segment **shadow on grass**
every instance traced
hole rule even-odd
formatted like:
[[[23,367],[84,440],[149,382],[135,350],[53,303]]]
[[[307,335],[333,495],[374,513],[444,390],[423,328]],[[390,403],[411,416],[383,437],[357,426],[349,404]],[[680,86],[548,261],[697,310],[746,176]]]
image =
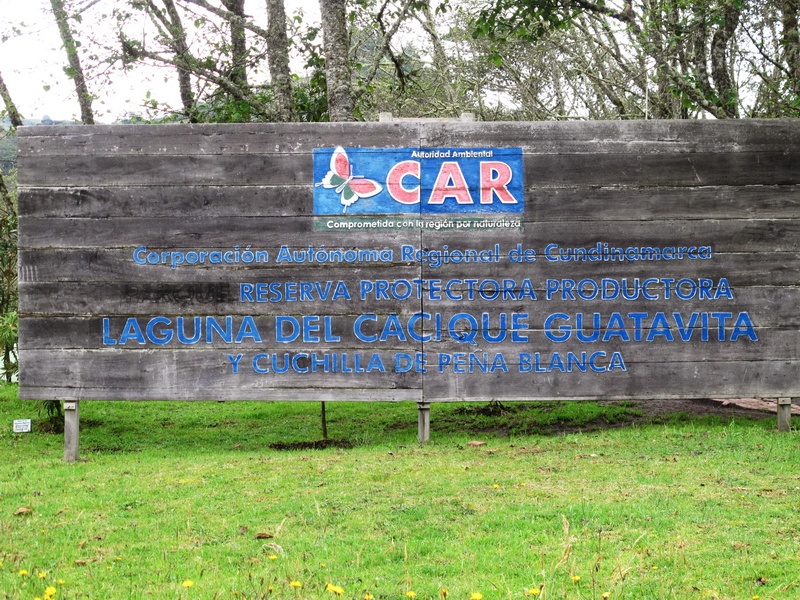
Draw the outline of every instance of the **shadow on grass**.
[[[327,402],[327,426],[331,439],[322,439],[321,406],[314,402],[81,402],[81,451],[85,456],[93,453],[178,452],[190,451],[204,453],[267,450],[305,451],[319,449],[344,449],[360,446],[415,444],[417,437],[417,406],[414,402],[391,403]],[[764,427],[770,425],[745,419],[763,419],[771,416],[753,411],[741,414],[722,411],[703,403],[662,403],[656,412],[648,402],[584,402],[478,403],[442,403],[431,406],[431,438],[433,442],[461,441],[465,438],[500,439],[510,436],[544,435],[549,436],[652,424],[683,425],[694,423],[703,426],[728,424],[734,416],[738,423]],[[32,409],[34,403],[16,400],[13,388],[0,391],[0,415],[21,415]],[[40,419],[37,435],[48,438],[63,431],[63,422]]]

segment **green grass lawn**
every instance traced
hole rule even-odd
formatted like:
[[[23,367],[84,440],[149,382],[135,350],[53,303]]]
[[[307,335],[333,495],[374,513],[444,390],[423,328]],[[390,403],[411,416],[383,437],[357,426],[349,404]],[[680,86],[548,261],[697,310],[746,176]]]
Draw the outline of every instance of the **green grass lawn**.
[[[784,599],[800,597],[800,464],[797,435],[775,433],[775,420],[757,421],[683,418],[667,424],[625,423],[637,417],[633,408],[592,403],[552,404],[495,414],[462,406],[432,406],[432,444],[417,445],[415,404],[327,404],[329,436],[352,443],[352,448],[278,451],[269,444],[318,440],[321,410],[318,403],[82,403],[81,463],[62,463],[63,435],[47,433],[12,434],[12,419],[37,417],[33,403],[16,400],[16,387],[0,388],[0,598],[44,599],[49,585],[55,600],[78,598],[116,599],[179,598],[370,599],[545,599],[655,598]],[[578,433],[541,435],[555,423]],[[471,439],[488,442],[477,447],[466,445]]]

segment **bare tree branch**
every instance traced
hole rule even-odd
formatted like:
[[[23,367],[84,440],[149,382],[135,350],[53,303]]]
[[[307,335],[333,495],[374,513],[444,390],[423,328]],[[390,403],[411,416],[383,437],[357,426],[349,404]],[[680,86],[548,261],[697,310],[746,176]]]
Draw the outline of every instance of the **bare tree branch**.
[[[23,126],[22,118],[17,109],[11,97],[7,87],[0,73],[0,96],[2,96],[6,111],[13,127],[19,127]]]
[[[366,91],[377,73],[383,58],[387,53],[392,39],[407,15],[410,7],[413,0],[404,0],[399,14],[395,22],[383,36],[378,46],[378,50],[375,54],[372,64],[360,86],[353,93],[354,100],[360,98]]]

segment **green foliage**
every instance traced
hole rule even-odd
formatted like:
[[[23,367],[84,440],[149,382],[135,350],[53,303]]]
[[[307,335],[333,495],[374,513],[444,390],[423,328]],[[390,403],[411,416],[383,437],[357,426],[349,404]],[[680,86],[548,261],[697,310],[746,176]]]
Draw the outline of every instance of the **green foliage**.
[[[320,43],[321,33],[321,28],[311,25],[303,25],[303,19],[299,16],[295,16],[291,23],[293,28],[292,43],[294,49],[299,52],[304,61],[304,68],[308,75],[304,77],[293,76],[293,96],[297,120],[303,122],[325,122],[329,121],[327,101],[327,81],[325,73],[325,60]]]
[[[195,108],[195,116],[199,122],[224,123],[233,123],[250,122],[253,117],[252,107],[249,103],[234,97],[221,91],[219,91],[204,102],[197,104]],[[263,101],[269,101],[270,95],[267,91],[254,92],[255,97]]]
[[[18,371],[17,357],[16,352],[16,345],[18,341],[18,316],[16,310],[0,314],[0,348],[4,350],[3,363],[3,372],[7,381],[10,381],[12,376]]]
[[[17,141],[16,132],[2,131],[0,128],[0,161],[16,161],[17,151]]]
[[[575,3],[571,0],[494,0],[490,6],[481,10],[475,22],[473,37],[485,37],[497,41],[506,41],[512,38],[534,43],[549,31],[569,26],[580,11],[575,7]]]
[[[2,201],[0,201],[0,352],[2,352],[2,376],[10,382],[18,367],[17,363],[16,346],[18,340],[17,319],[18,292],[17,281],[17,210],[16,171],[12,170],[8,176],[0,175]]]

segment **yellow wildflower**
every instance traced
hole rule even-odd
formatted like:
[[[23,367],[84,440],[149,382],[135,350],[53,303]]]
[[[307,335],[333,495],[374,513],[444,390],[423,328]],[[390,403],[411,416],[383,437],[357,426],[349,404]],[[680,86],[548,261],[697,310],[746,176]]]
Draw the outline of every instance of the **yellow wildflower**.
[[[579,575],[573,575],[571,579],[572,579],[573,582],[579,582],[581,578]]]
[[[300,588],[302,587],[302,583],[300,581],[296,581],[292,580],[294,581],[290,581],[289,586],[295,588]]]
[[[493,488],[499,488],[500,486],[500,485],[495,483],[495,484],[492,485]]]
[[[182,586],[186,588],[192,587],[194,585],[193,581],[189,580],[185,580],[184,582],[183,580]]]
[[[477,592],[473,592],[470,597],[470,600],[482,600],[483,598],[483,594]]]
[[[326,585],[326,591],[332,592],[338,596],[342,595],[344,593],[344,589],[342,587],[328,583]]]
[[[440,595],[442,599],[442,600],[446,600],[447,597],[449,592],[447,589],[447,588],[442,587],[440,590]]]
[[[57,590],[54,586],[47,586],[45,590],[45,595],[48,596],[52,596],[56,594]]]
[[[42,579],[47,577],[47,574],[44,572],[39,572],[38,575],[39,578],[43,578]]]
[[[64,580],[60,579],[55,582],[59,585],[64,585],[66,582]]]
[[[540,594],[541,589],[536,587],[529,590],[528,590],[530,595],[536,596]]]
[[[365,593],[363,600],[374,600],[374,595],[370,593]]]
[[[610,596],[610,592],[604,592],[601,596],[601,598],[605,600],[609,598]]]
[[[19,575],[21,576],[25,576],[28,575],[28,571],[26,569],[22,569],[19,571]]]
[[[276,560],[278,558],[277,555],[272,554],[267,557],[271,560]]]
[[[414,598],[418,595],[413,591],[409,590],[410,591],[405,592],[405,596],[409,598]]]

